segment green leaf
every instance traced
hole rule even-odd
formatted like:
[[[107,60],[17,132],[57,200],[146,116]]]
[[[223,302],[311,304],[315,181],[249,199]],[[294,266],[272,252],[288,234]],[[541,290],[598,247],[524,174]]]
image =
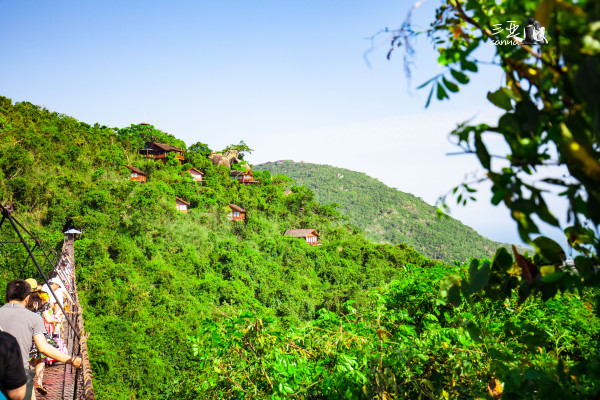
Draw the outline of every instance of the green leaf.
[[[427,101],[425,105],[425,109],[426,107],[427,109],[430,104],[431,99],[433,94],[434,88],[434,86],[432,85]]]
[[[294,393],[294,391],[291,387],[287,385],[283,385],[283,387],[284,391],[291,394],[292,393]]]
[[[445,86],[448,90],[454,93],[458,92],[459,90],[459,86],[452,82],[446,79],[446,77],[443,77],[442,79]]]
[[[478,343],[482,341],[481,338],[481,331],[478,326],[474,322],[470,320],[467,320],[462,322],[462,324],[467,330],[471,339]]]
[[[494,205],[498,205],[504,198],[507,193],[507,190],[503,187],[497,185],[493,185],[492,190],[494,194],[490,202]]]
[[[442,85],[438,82],[437,86],[437,90],[436,95],[438,99],[439,100],[443,100],[444,98],[449,99],[449,97],[446,92]]]
[[[513,109],[510,99],[510,97],[503,88],[501,88],[494,92],[488,92],[487,97],[489,101],[498,107],[503,109],[509,111]]]
[[[469,81],[469,77],[465,74],[462,72],[452,69],[450,70],[452,76],[460,83],[463,84],[467,84]]]
[[[452,305],[456,307],[460,306],[461,302],[460,288],[458,283],[451,286],[447,293],[448,300]]]
[[[562,271],[560,271],[548,275],[542,278],[542,282],[547,283],[549,283],[557,281],[561,279],[566,273]]]
[[[553,240],[549,238],[544,236],[540,236],[533,241],[534,246],[535,246],[544,258],[555,265],[561,265],[566,258],[565,252],[559,244]]]
[[[438,220],[445,219],[449,219],[449,217],[442,209],[438,208],[436,208],[436,219]]]
[[[477,72],[478,70],[477,64],[474,62],[466,60],[462,60],[461,59],[460,64],[462,70],[466,70],[474,72]]]
[[[473,275],[471,277],[469,287],[469,293],[476,293],[486,286],[489,278],[490,266],[489,262],[485,262],[483,266]]]
[[[470,264],[469,269],[469,274],[470,276],[474,275],[477,271],[479,267],[479,260],[477,259],[473,259]]]
[[[494,256],[493,263],[493,268],[498,269],[505,272],[511,268],[513,261],[512,257],[509,253],[506,248],[502,247],[496,251]]]
[[[489,170],[491,166],[491,157],[486,147],[481,138],[481,134],[479,133],[475,135],[475,144],[476,152],[477,156],[481,163],[483,167]]]
[[[539,208],[537,212],[538,215],[542,221],[554,226],[559,226],[559,222],[557,218],[553,216],[544,203],[544,206]]]

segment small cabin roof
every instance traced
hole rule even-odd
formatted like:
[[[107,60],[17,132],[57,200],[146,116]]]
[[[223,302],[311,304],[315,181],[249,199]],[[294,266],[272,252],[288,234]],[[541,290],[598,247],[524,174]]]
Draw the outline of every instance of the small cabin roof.
[[[183,150],[173,146],[166,144],[159,143],[157,142],[153,142],[151,145],[151,147],[157,147],[165,151],[176,151],[183,152]]]
[[[288,195],[294,193],[290,190],[286,190],[282,193],[285,195]]]
[[[314,233],[314,235],[319,236],[320,236],[316,229],[288,229],[284,234],[284,236],[300,237],[305,237],[309,236]]]
[[[228,206],[233,210],[235,211],[242,212],[246,213],[247,211],[240,207],[234,204],[229,204]]]
[[[201,171],[193,167],[191,169],[190,167],[187,171],[186,169],[186,172],[196,171],[195,172],[201,175],[204,175]]]
[[[127,165],[124,166],[126,167],[132,171],[142,175],[146,176],[148,175],[144,172],[134,167]]]
[[[240,176],[249,175],[253,176],[253,174],[252,170],[248,169],[250,170],[246,171],[231,170],[230,175],[231,177],[235,177]]]
[[[176,202],[180,202],[186,205],[189,205],[190,203],[183,200],[177,197],[176,198]]]
[[[78,230],[74,229],[70,229],[64,232],[66,234],[81,234],[82,232]]]

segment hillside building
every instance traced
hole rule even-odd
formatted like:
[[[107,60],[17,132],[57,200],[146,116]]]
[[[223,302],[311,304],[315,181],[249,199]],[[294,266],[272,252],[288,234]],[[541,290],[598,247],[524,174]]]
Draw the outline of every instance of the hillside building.
[[[160,160],[165,163],[167,158],[167,154],[173,152],[175,153],[175,158],[181,163],[184,159],[184,151],[176,147],[170,145],[154,142],[152,142],[149,148],[139,150],[140,154],[149,159]]]
[[[247,211],[240,207],[234,204],[227,205],[231,208],[232,212],[228,215],[228,219],[233,221],[238,220],[245,220]]]
[[[191,173],[190,174],[194,180],[194,181],[199,182],[204,182],[204,174],[200,171],[193,167],[189,169],[185,172]]]
[[[233,170],[230,172],[230,176],[239,182],[246,185],[247,184],[253,184],[258,182],[253,179],[253,173],[251,169],[248,169],[248,171],[243,171]]]
[[[127,165],[124,166],[131,170],[130,179],[131,181],[146,182],[147,178],[147,174],[140,170],[134,167]]]
[[[322,243],[318,241],[319,236],[320,236],[318,232],[314,229],[287,229],[283,236],[290,236],[295,237],[304,238],[307,243],[313,246],[319,245]]]
[[[176,207],[178,211],[187,212],[188,210],[189,203],[177,197],[176,198]]]

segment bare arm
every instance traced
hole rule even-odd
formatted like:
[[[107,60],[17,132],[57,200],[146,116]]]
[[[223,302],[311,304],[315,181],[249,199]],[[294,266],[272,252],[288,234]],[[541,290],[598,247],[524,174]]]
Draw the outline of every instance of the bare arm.
[[[44,354],[58,361],[67,363],[79,368],[81,364],[81,358],[77,357],[73,358],[68,355],[63,353],[49,344],[43,334],[38,334],[34,336],[34,341],[39,351]]]
[[[64,285],[64,283],[59,278],[58,282],[60,287],[63,291],[63,293],[68,299],[71,305],[72,303],[73,305],[73,300],[69,292]]]
[[[6,394],[9,400],[23,400],[25,396],[26,392],[26,385],[24,385],[18,388],[6,391]]]
[[[57,318],[52,314],[51,315],[49,310],[45,310],[47,311],[44,311],[43,316],[46,322],[49,323],[59,322]]]
[[[67,290],[65,289],[63,293],[64,293],[70,303],[70,304],[74,304],[74,302],[71,296]]]

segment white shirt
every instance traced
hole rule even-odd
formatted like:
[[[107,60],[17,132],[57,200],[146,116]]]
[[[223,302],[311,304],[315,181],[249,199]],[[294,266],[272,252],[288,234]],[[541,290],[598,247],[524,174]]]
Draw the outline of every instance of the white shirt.
[[[52,303],[57,302],[62,306],[64,303],[64,293],[62,288],[60,287],[53,291],[56,295],[56,300],[54,297],[50,289],[47,284],[43,284],[42,291],[48,293],[50,299],[49,302]]]

